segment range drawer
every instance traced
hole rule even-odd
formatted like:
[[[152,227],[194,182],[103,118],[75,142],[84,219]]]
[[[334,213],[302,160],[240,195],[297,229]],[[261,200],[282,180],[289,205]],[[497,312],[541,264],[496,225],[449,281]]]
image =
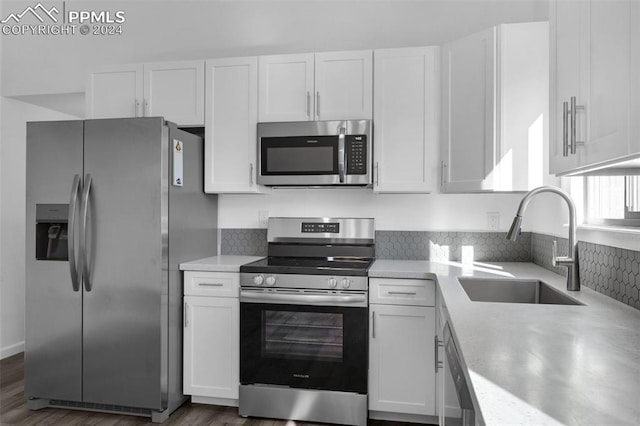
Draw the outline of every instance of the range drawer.
[[[190,271],[184,271],[184,295],[201,296],[230,297],[239,298],[239,273],[233,272],[212,272]]]
[[[414,279],[378,278],[370,278],[370,303],[379,304],[405,305],[428,306],[435,306],[435,284],[434,280]]]

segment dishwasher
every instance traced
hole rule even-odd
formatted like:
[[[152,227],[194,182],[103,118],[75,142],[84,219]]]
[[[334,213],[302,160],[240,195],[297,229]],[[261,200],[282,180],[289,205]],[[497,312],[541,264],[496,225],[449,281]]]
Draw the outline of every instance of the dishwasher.
[[[444,327],[444,346],[446,357],[446,364],[453,380],[453,384],[455,389],[455,393],[445,392],[445,399],[448,395],[455,394],[458,401],[446,401],[446,406],[456,406],[461,407],[454,417],[450,412],[444,418],[444,424],[447,426],[459,425],[464,426],[475,426],[475,412],[468,384],[464,375],[461,359],[454,340],[449,323],[448,321]]]

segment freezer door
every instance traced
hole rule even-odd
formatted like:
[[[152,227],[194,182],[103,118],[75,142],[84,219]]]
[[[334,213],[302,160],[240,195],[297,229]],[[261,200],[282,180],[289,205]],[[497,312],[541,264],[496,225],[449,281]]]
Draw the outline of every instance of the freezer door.
[[[165,409],[167,396],[167,294],[168,152],[167,129],[162,118],[148,118],[97,120],[85,120],[85,190],[83,194],[83,206],[87,206],[84,287],[83,334],[83,376],[84,402],[150,409]]]
[[[31,122],[27,124],[26,215],[26,265],[25,368],[25,397],[30,398],[40,398],[61,400],[80,401],[82,396],[82,327],[82,291],[74,291],[69,263],[66,257],[71,229],[65,219],[70,201],[75,175],[79,179],[83,173],[83,121],[60,121],[56,122]],[[37,209],[39,223],[35,220]]]

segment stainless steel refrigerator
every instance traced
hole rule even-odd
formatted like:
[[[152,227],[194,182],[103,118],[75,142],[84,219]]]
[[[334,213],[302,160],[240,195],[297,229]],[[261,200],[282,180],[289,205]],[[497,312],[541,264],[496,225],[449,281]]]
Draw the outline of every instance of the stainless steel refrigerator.
[[[203,138],[181,130],[159,117],[144,118],[43,122],[29,122],[27,127],[25,392],[29,408],[38,409],[46,406],[126,413],[151,417],[154,422],[161,422],[185,400],[182,391],[182,285],[179,262],[215,255],[217,245],[217,197],[203,192]]]

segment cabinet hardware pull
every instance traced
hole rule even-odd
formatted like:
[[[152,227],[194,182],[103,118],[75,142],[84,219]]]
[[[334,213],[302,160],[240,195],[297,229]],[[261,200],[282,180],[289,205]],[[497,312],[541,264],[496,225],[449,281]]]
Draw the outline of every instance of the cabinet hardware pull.
[[[446,174],[445,170],[446,168],[446,164],[443,159],[443,161],[441,161],[441,188],[444,189],[446,185]]]
[[[375,186],[379,186],[379,163],[380,162],[376,161],[375,170]]]
[[[221,283],[198,283],[198,286],[218,287],[221,287],[225,284]]]
[[[375,331],[375,312],[372,312],[372,338],[374,339],[376,338]]]
[[[188,305],[186,301],[184,304],[184,328],[188,328]]]
[[[570,150],[571,154],[575,154],[577,149],[578,144],[580,146],[584,145],[584,141],[577,141],[576,137],[576,133],[577,111],[580,110],[584,110],[584,105],[576,105],[576,97],[572,95],[571,100],[571,141]]]
[[[320,115],[320,94],[318,90],[316,93],[316,115],[319,119]]]
[[[563,157],[567,157],[569,152],[568,133],[568,119],[569,111],[568,102],[564,101],[563,104]]]
[[[148,101],[145,99],[143,102],[143,112],[142,116],[145,117],[150,116],[149,109]]]
[[[391,295],[407,295],[414,296],[418,294],[415,292],[411,292],[393,291],[389,291],[388,294]]]
[[[439,368],[438,363],[438,339],[437,335],[434,335],[434,348],[435,372],[437,373]]]
[[[307,102],[306,107],[307,117],[310,118],[310,106],[311,104],[310,93],[311,92],[307,91]]]
[[[249,175],[250,179],[250,186],[253,186],[253,167],[254,169],[253,163],[250,163],[250,171]]]
[[[138,114],[140,103],[138,99],[134,99],[134,117],[138,117]]]

